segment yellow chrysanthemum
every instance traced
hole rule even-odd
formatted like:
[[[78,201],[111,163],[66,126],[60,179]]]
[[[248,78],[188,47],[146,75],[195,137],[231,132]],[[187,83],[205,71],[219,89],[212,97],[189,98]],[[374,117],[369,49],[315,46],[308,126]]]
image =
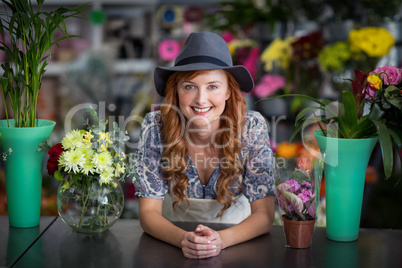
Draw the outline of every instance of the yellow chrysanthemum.
[[[388,54],[391,48],[395,43],[395,39],[385,28],[371,27],[367,27],[363,28],[350,31],[349,36],[349,40],[351,47],[351,51],[358,54],[362,52],[366,54],[370,57],[382,57]]]
[[[274,64],[277,64],[279,68],[284,69],[288,68],[290,64],[290,60],[292,53],[292,49],[291,45],[295,38],[293,37],[289,37],[284,40],[278,38],[273,41],[262,53],[260,58],[263,63],[264,61],[264,69],[268,72],[273,70]]]

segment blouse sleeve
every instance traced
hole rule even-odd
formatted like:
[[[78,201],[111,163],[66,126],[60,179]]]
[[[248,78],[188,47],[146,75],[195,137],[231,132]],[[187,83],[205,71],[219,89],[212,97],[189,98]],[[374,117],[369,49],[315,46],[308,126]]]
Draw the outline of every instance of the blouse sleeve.
[[[161,140],[160,127],[161,123],[160,114],[154,113],[148,113],[146,116],[142,124],[138,146],[138,154],[136,158],[137,176],[134,184],[136,192],[135,197],[146,197],[150,198],[163,199],[168,190],[168,182],[161,177],[161,168],[162,164],[163,148]]]
[[[247,144],[243,176],[243,193],[250,202],[252,202],[261,198],[274,194],[274,162],[273,153],[269,143],[268,131],[266,122],[263,116],[257,112],[248,112],[248,120],[246,120],[246,142]]]

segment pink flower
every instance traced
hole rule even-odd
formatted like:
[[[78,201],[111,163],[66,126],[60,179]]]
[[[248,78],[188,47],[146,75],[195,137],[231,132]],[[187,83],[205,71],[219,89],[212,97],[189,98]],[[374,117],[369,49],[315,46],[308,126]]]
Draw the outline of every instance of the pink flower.
[[[300,185],[296,180],[293,179],[285,181],[285,183],[291,186],[293,191],[292,193],[295,193],[300,187]],[[291,192],[290,190],[289,192]]]
[[[271,74],[265,74],[260,81],[256,86],[253,91],[256,96],[260,98],[264,98],[268,96],[272,95],[278,90],[285,87],[286,82],[284,77],[279,75]]]
[[[399,68],[395,66],[386,65],[386,66],[376,68],[372,73],[375,73],[380,74],[381,72],[385,72],[386,74],[382,74],[381,73],[381,77],[383,80],[385,85],[389,85],[389,82],[390,79],[391,85],[397,85],[402,82],[402,69]],[[386,75],[387,73],[389,77],[389,80],[388,79],[387,75]]]
[[[243,66],[247,68],[254,80],[256,79],[257,71],[257,62],[260,55],[260,48],[258,47],[253,47],[249,53],[248,57],[247,57],[243,63]]]
[[[314,196],[310,190],[305,189],[301,189],[300,193],[296,195],[303,201],[301,202],[306,203],[311,197],[315,197]]]
[[[302,182],[302,185],[301,186],[307,189],[310,189],[311,191],[312,187],[311,183],[310,183],[306,181]]]

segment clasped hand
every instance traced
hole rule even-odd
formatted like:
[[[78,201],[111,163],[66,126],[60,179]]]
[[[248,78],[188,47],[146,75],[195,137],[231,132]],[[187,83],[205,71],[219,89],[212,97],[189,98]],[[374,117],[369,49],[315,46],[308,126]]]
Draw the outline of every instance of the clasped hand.
[[[219,233],[213,230],[206,226],[199,224],[194,232],[186,232],[181,242],[182,251],[185,257],[194,259],[198,259],[207,258],[219,255],[222,248],[222,240]]]

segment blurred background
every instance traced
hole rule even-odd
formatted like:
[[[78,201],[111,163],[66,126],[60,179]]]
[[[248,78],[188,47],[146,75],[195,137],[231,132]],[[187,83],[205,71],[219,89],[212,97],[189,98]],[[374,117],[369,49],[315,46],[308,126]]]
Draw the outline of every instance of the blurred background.
[[[52,54],[39,95],[38,108],[38,118],[53,120],[57,123],[51,137],[53,144],[59,142],[67,131],[73,128],[82,128],[83,104],[92,103],[111,120],[116,120],[127,129],[131,138],[126,151],[134,149],[138,140],[141,121],[145,114],[153,110],[162,100],[155,92],[153,84],[153,71],[156,66],[168,66],[172,64],[188,34],[192,32],[212,31],[222,36],[231,50],[234,63],[246,66],[254,78],[256,86],[252,92],[244,95],[248,108],[262,113],[267,121],[272,147],[278,157],[293,158],[307,153],[299,137],[289,143],[294,127],[294,119],[298,112],[310,104],[298,98],[257,101],[266,97],[287,93],[302,93],[318,98],[338,99],[342,90],[350,87],[350,83],[344,79],[353,78],[353,70],[372,71],[376,66],[391,65],[402,67],[402,5],[400,0],[280,0],[228,1],[203,0],[198,2],[181,0],[94,0],[89,4],[91,8],[85,15],[88,20],[68,19],[66,25],[68,32],[81,37],[67,39],[52,49]],[[402,188],[399,178],[384,179],[380,149],[377,145],[372,155],[367,171],[361,223],[361,227],[374,228],[402,228]],[[44,162],[42,205],[41,215],[57,215],[55,194],[59,183],[47,174],[46,165],[47,155]],[[135,191],[131,179],[122,184],[126,197],[122,218],[138,218],[137,201],[134,196]],[[7,215],[7,205],[4,176],[4,171],[1,165],[0,176],[0,215]],[[74,6],[87,2],[76,0],[46,0],[44,6],[50,10],[63,6]],[[321,189],[323,218],[320,224],[325,226],[325,180]],[[304,140],[312,148],[317,148],[313,136],[307,134]],[[0,103],[0,119],[6,117]],[[0,54],[0,61],[4,60],[4,55]]]

